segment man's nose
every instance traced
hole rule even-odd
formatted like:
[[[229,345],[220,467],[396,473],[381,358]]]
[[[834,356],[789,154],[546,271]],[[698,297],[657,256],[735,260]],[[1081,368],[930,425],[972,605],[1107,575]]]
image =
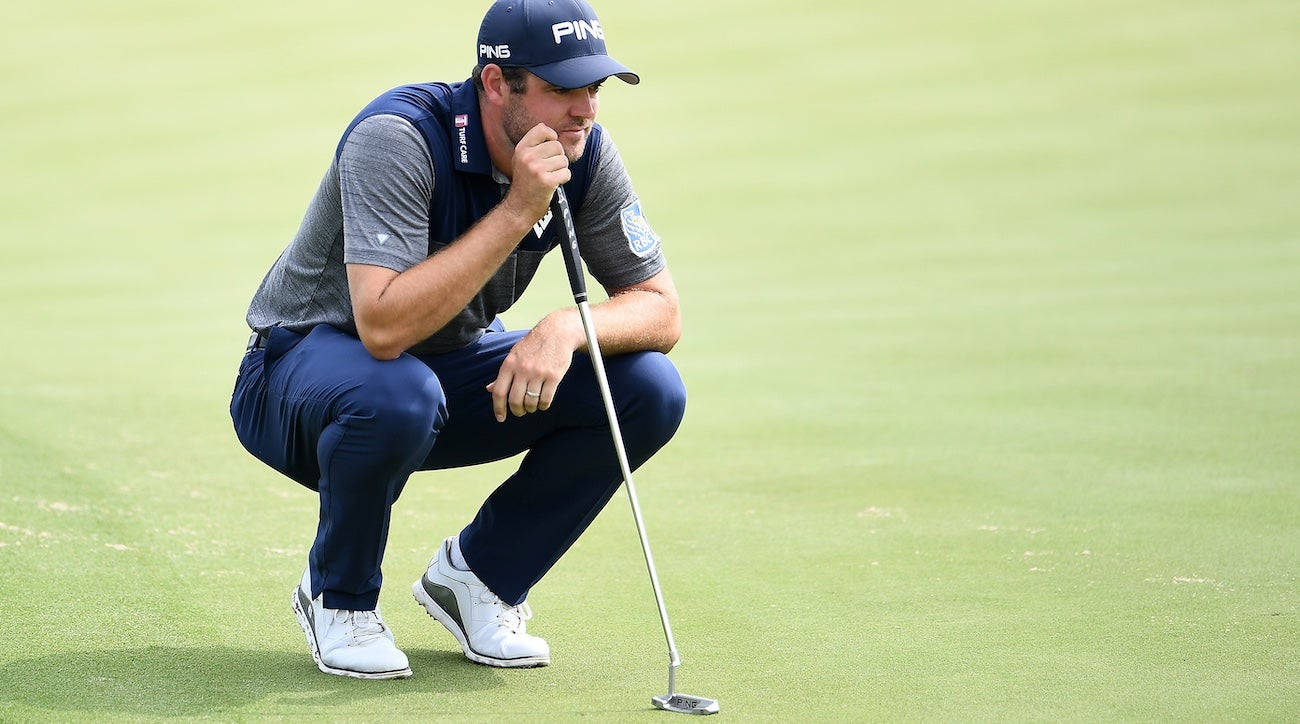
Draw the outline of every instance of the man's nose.
[[[587,91],[579,94],[575,94],[576,98],[572,104],[570,110],[571,115],[578,117],[591,117],[595,115],[598,102],[595,93]]]

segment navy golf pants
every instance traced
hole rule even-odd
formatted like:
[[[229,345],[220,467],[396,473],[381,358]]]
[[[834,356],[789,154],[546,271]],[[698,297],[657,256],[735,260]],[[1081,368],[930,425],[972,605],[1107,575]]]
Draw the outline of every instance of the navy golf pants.
[[[508,604],[517,604],[577,539],[620,486],[621,476],[589,356],[577,352],[548,410],[496,422],[486,385],[494,379],[507,353],[526,332],[491,331],[463,349],[439,355],[403,355],[392,361],[375,360],[356,337],[322,324],[304,336],[274,327],[264,349],[250,350],[243,359],[231,402],[231,414],[240,443],[264,463],[320,494],[319,526],[309,557],[313,596],[323,592],[325,607],[368,611],[376,607],[391,509],[413,471],[469,466],[526,453],[518,470],[493,491],[460,536],[462,553],[479,578]],[[673,436],[685,409],[685,389],[673,364],[659,352],[639,352],[606,358],[607,374],[631,466],[640,466]]]

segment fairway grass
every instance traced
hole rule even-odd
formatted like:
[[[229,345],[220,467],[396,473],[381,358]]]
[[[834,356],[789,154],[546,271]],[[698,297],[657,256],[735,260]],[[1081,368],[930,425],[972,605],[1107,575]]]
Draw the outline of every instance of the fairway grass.
[[[624,154],[682,293],[686,333],[673,355],[691,395],[678,436],[636,478],[682,658],[681,690],[721,700],[722,716],[739,720],[1300,720],[1300,354],[1300,6],[1293,2],[910,3],[632,2],[598,3],[614,55],[642,74],[642,86],[607,85],[600,117]],[[241,319],[254,288],[295,229],[345,124],[376,93],[399,83],[467,76],[482,4],[402,4],[294,3],[53,2],[8,8],[0,41],[0,241],[4,248],[0,396],[0,721],[169,718],[377,720],[668,719],[648,703],[666,684],[667,655],[626,500],[622,492],[529,598],[554,665],[513,672],[470,665],[408,593],[439,541],[462,526],[513,464],[414,475],[394,512],[380,605],[416,673],[406,681],[350,681],[317,673],[288,604],[315,530],[316,499],[244,453],[225,411],[248,330]],[[506,321],[521,328],[569,300],[558,256]]]

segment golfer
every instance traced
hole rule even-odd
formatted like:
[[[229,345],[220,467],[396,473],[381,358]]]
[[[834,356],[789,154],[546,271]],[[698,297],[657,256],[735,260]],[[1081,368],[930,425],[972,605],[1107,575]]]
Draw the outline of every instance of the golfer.
[[[293,606],[321,672],[361,678],[403,678],[412,672],[377,607],[392,507],[413,471],[468,466],[526,453],[518,469],[489,495],[471,522],[444,540],[412,590],[418,602],[453,634],[469,660],[502,668],[548,665],[549,645],[526,630],[528,592],[572,545],[615,492],[622,480],[576,308],[557,309],[527,331],[505,331],[497,315],[514,304],[559,236],[547,204],[562,185],[573,208],[581,254],[610,298],[592,308],[631,465],[640,466],[672,437],[683,415],[686,391],[666,353],[681,335],[678,299],[663,254],[612,139],[596,122],[600,85],[612,76],[636,85],[639,76],[607,55],[604,29],[584,0],[500,0],[489,8],[480,27],[473,77],[463,82],[405,85],[378,96],[349,123],[294,239],[269,269],[246,314],[253,332],[232,395],[231,414],[240,443],[264,463],[319,494],[319,523],[303,577],[293,592]]]

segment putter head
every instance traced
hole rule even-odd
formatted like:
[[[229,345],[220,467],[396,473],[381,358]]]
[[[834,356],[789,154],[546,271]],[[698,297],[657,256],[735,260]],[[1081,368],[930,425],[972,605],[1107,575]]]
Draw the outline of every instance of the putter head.
[[[716,700],[684,694],[676,693],[652,697],[652,704],[657,708],[674,712],[701,715],[715,714],[719,712],[719,704]]]

